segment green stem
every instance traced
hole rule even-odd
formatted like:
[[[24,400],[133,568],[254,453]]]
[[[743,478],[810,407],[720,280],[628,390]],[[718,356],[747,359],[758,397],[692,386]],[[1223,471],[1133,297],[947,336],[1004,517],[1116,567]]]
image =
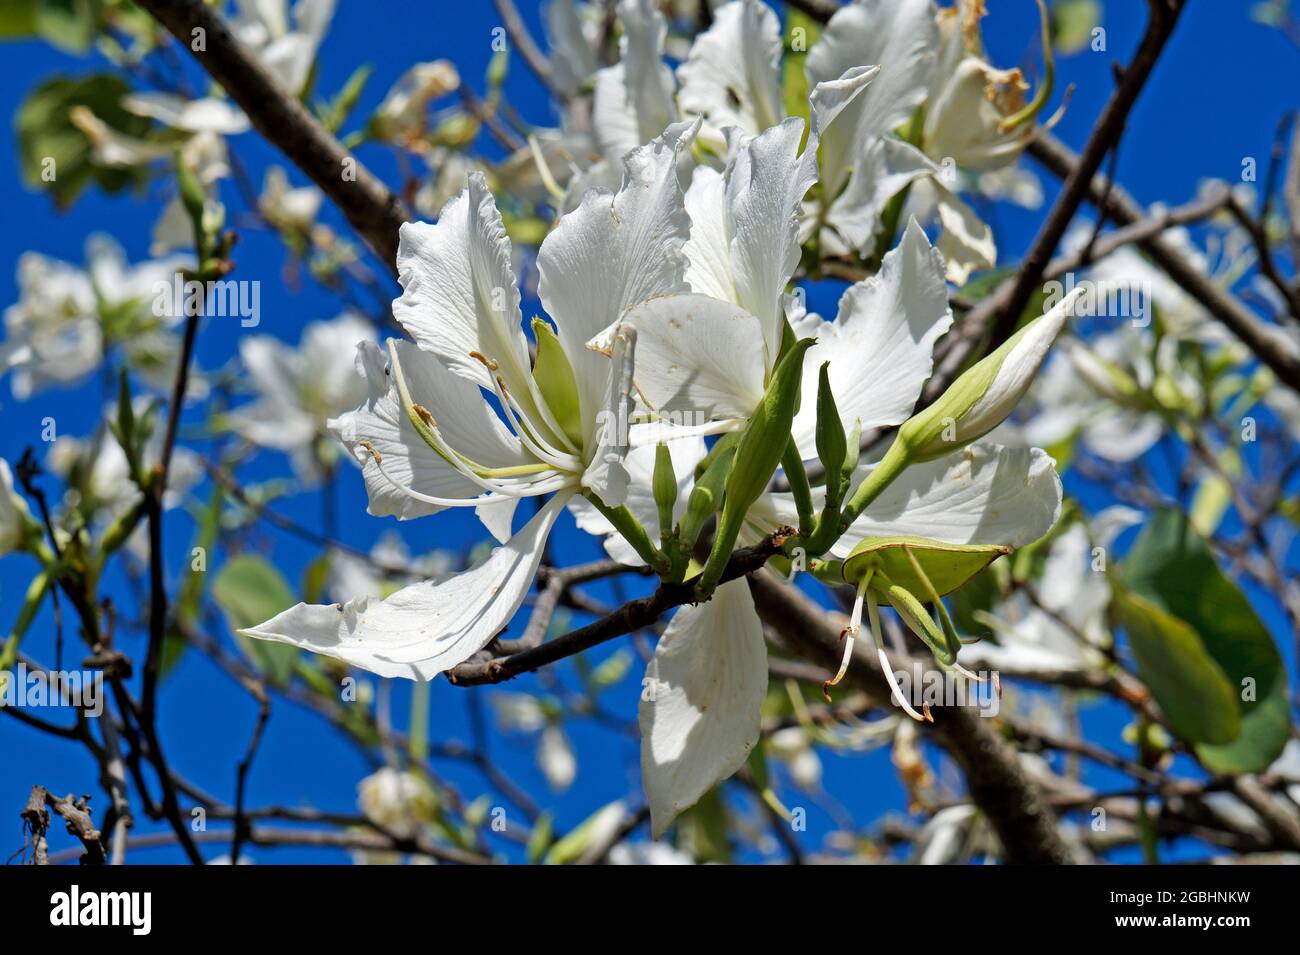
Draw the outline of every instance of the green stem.
[[[873,502],[906,468],[910,462],[910,450],[901,438],[896,438],[884,456],[853,494],[841,513],[839,530],[841,534],[847,530],[867,506]]]
[[[613,508],[606,505],[594,494],[588,493],[587,498],[606,518],[633,548],[645,563],[661,575],[669,573],[671,568],[669,559],[654,545],[645,529],[634,515],[623,505]]]
[[[791,437],[783,454],[781,463],[793,494],[798,512],[800,536],[807,538],[813,533],[816,517],[816,512],[812,501],[811,488],[805,467],[794,439]]]

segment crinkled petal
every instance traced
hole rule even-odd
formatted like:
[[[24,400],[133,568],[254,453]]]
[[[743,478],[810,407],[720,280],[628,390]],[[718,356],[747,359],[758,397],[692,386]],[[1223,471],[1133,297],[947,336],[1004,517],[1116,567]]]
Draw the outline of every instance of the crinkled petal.
[[[561,494],[552,498],[517,534],[473,568],[441,579],[426,581],[403,588],[380,602],[363,595],[344,604],[314,605],[300,603],[260,625],[239,632],[245,636],[289,644],[332,657],[383,676],[427,680],[463,662],[484,647],[507,625],[527,595],[543,553],[545,541],[569,495]]]
[[[659,138],[627,155],[623,183],[617,194],[589,191],[578,208],[564,217],[544,241],[538,253],[539,297],[557,327],[557,334],[573,368],[578,387],[585,435],[592,436],[605,401],[609,359],[588,349],[587,342],[620,319],[629,307],[656,296],[686,291],[683,246],[690,231],[676,170],[677,156],[693,136],[698,124],[671,125]]]
[[[879,273],[851,287],[841,300],[839,313],[834,323],[821,322],[815,330],[801,325],[801,335],[814,335],[819,341],[805,356],[803,399],[792,432],[805,459],[815,457],[816,395],[821,364],[829,360],[828,374],[836,403],[847,430],[858,420],[864,429],[899,424],[909,416],[931,371],[933,346],[952,324],[942,257],[930,245],[918,223],[911,220],[898,247],[885,255]]]
[[[779,122],[783,113],[779,81],[782,44],[779,20],[774,11],[759,0],[734,0],[715,10],[713,25],[694,40],[686,62],[678,68],[679,90],[678,103],[685,114],[703,116],[711,126],[719,130],[732,125],[754,135]]]
[[[823,143],[823,186],[832,197],[845,186],[867,139],[893,133],[924,100],[938,37],[933,0],[861,0],[836,12],[810,51],[807,62],[807,75],[813,84],[836,79],[855,66],[877,65],[882,69],[879,77],[864,94],[853,101],[833,129],[827,131]]]

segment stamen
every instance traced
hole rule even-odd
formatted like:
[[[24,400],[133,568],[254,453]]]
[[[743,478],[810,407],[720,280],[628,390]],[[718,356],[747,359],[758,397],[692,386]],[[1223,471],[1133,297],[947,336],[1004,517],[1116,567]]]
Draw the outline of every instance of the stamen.
[[[934,722],[928,707],[923,705],[924,715],[917,713],[905,698],[899,685],[885,649],[879,617],[879,611],[874,592],[869,592],[867,596],[869,617],[873,635],[877,648],[879,662],[891,690],[892,697],[909,716],[919,722]]]
[[[524,426],[524,420],[502,378],[498,376],[493,378],[494,392],[501,404],[508,424],[528,450],[536,456],[558,470],[570,472],[578,472],[581,463],[572,456],[559,452],[535,438],[529,429]]]
[[[844,643],[843,655],[838,671],[833,677],[822,684],[822,694],[827,703],[832,703],[829,687],[838,685],[847,673],[852,656],[855,638],[860,629],[865,592],[872,576],[873,570],[869,570],[859,583],[848,626],[842,630],[840,638]]]
[[[499,363],[495,360],[488,357],[477,351],[470,351],[469,356],[477,360],[481,363],[491,372],[495,373],[499,367]]]

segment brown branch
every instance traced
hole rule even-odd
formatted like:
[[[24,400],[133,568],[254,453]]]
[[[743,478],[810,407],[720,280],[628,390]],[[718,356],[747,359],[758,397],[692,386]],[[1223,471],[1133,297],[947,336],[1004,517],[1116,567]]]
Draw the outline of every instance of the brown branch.
[[[555,86],[550,62],[537,45],[513,1],[514,0],[493,0],[493,4],[508,35],[529,68],[546,87],[550,93],[560,99],[564,99],[562,92]]]
[[[1055,818],[1035,785],[1020,768],[1015,751],[995,733],[991,725],[968,707],[935,707],[930,730],[963,770],[972,799],[978,804],[998,834],[1009,862],[1020,863],[1070,863],[1074,859],[1058,831]],[[842,651],[840,620],[807,596],[765,571],[750,576],[750,585],[761,617],[778,631],[793,650],[833,672]],[[848,683],[880,700],[889,700],[889,690],[873,655],[859,647],[846,676]]]
[[[1138,247],[1160,268],[1246,345],[1283,383],[1300,393],[1300,349],[1279,329],[1261,320],[1237,299],[1218,285],[1174,246],[1159,236],[1138,242]],[[1117,183],[1109,185],[1103,177],[1094,177],[1089,188],[1090,201],[1099,206],[1104,205],[1112,219],[1122,225],[1130,225],[1144,218],[1144,209]],[[1069,148],[1049,134],[1044,134],[1031,143],[1029,153],[1051,172],[1066,178],[1075,167],[1076,157]]]
[[[343,148],[342,144],[321,125],[295,97],[283,89],[262,64],[236,40],[219,14],[201,0],[138,0],[141,5],[181,43],[247,114],[253,126],[333,200],[351,224],[395,276],[399,228],[410,216],[398,197]],[[194,49],[195,30],[203,30],[203,49]]]
[[[1131,109],[1169,39],[1182,11],[1185,0],[1149,0],[1150,14],[1144,36],[1130,64],[1121,74],[1115,90],[1099,117],[1077,162],[1063,184],[1061,191],[1033,243],[1021,263],[1011,289],[994,322],[990,345],[995,347],[1010,336],[1035,289],[1041,284],[1044,269],[1087,194],[1088,187],[1123,130]]]
[[[690,583],[663,583],[649,596],[629,601],[599,620],[565,634],[545,644],[486,661],[463,663],[447,672],[447,679],[455,685],[468,686],[499,683],[585,651],[617,637],[650,627],[667,611],[683,604],[694,602],[694,586]],[[734,552],[721,578],[723,582],[738,578],[761,568],[795,532],[792,528],[780,528],[757,545]]]
[[[52,796],[44,787],[35,784],[31,791],[26,805],[21,814],[25,825],[30,832],[34,847],[34,864],[46,864],[45,837],[49,827],[50,819],[48,809],[53,809],[66,823],[67,831],[81,841],[84,851],[81,860],[82,864],[101,865],[105,863],[104,847],[101,834],[95,826],[88,808],[89,797],[83,796],[74,800],[71,796],[60,798]]]

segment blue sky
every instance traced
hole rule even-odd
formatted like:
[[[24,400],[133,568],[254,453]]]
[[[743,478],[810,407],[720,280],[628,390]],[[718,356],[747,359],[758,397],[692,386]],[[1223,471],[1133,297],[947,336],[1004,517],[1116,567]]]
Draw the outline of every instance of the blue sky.
[[[1246,3],[1192,3],[1131,118],[1118,162],[1119,179],[1140,201],[1184,202],[1204,177],[1238,178],[1243,158],[1256,157],[1263,169],[1277,120],[1294,102],[1300,54],[1277,33],[1249,22]],[[466,81],[481,90],[496,19],[489,2],[405,4],[392,0],[343,0],[320,54],[318,90],[332,94],[361,62],[375,66],[357,114],[365,116],[410,63],[441,57],[453,58]],[[156,195],[106,197],[91,191],[64,213],[21,184],[12,122],[0,126],[0,194],[6,228],[0,231],[0,308],[16,300],[15,261],[26,249],[80,263],[86,234],[102,229],[119,238],[133,261],[147,257],[148,232],[159,208]],[[255,721],[256,707],[230,680],[191,653],[162,686],[160,725],[176,770],[226,800],[233,799],[235,770]],[[312,715],[284,702],[277,706],[249,784],[249,805],[302,804],[340,812],[354,809],[356,784],[370,769],[353,748]],[[0,857],[19,847],[17,815],[33,782],[59,792],[98,792],[95,766],[78,745],[41,737],[5,718],[0,725],[0,831]],[[1106,53],[1083,52],[1058,62],[1058,88],[1074,84],[1074,96],[1056,134],[1078,149],[1112,88],[1111,64],[1127,61],[1141,34],[1146,4],[1113,0],[1105,8]],[[564,829],[615,797],[639,798],[636,739],[587,723],[570,727],[581,761],[577,785],[551,805]],[[305,322],[337,314],[338,301],[310,284],[296,290],[281,282],[282,250],[272,236],[245,230],[235,254],[239,277],[262,279],[262,332],[296,342]],[[98,380],[79,388],[45,393],[24,404],[13,400],[7,383],[0,383],[0,456],[14,462],[29,444],[40,450],[42,419],[53,415],[61,434],[84,435],[96,426],[102,404]],[[905,803],[886,750],[826,760],[825,786],[861,824]],[[104,70],[105,63],[66,56],[41,43],[7,43],[0,58],[0,113],[12,118],[27,92],[48,76]],[[1036,15],[1031,0],[994,0],[984,33],[997,65],[1036,64]],[[360,477],[346,468],[337,491],[340,538],[365,548],[396,522],[367,517]],[[405,524],[398,529],[416,554],[434,547],[464,549],[483,537],[472,517],[452,515]],[[438,681],[432,685],[431,738],[467,740],[472,693]],[[493,756],[530,791],[548,799],[527,740],[493,736]],[[34,567],[29,558],[13,555],[0,561],[0,631],[9,628]],[[519,60],[514,60],[505,89],[525,118],[544,125],[555,118],[542,92]],[[296,583],[316,550],[269,527],[255,542]],[[203,368],[216,368],[236,356],[241,330],[218,319],[201,330],[196,358]],[[1034,234],[1041,214],[1001,209],[997,221],[1001,255],[1010,262]],[[251,132],[231,143],[259,184],[266,164],[282,160]],[[598,557],[597,543],[575,532],[566,517],[554,545],[567,563]],[[1089,736],[1117,744],[1124,713],[1098,706],[1084,716]],[[179,568],[189,546],[192,524],[173,511],[165,542],[169,568]],[[341,852],[253,849],[253,858],[268,862],[343,861]],[[318,524],[320,495],[306,492],[279,503],[279,510],[308,525]],[[284,458],[266,452],[240,474],[245,483],[291,474]],[[39,659],[52,660],[53,622],[46,612],[23,646]],[[439,768],[470,799],[486,789],[475,771],[449,761]],[[633,718],[639,679],[630,678],[606,698],[606,709]],[[395,164],[384,150],[366,146],[358,155],[388,182],[397,182]],[[810,803],[806,845],[815,847],[832,823],[826,810]],[[810,291],[810,305],[831,314],[838,287]],[[408,685],[394,685],[394,723],[404,728]],[[134,861],[176,861],[179,853],[167,849],[133,852]],[[1090,510],[1110,503],[1093,489],[1078,489]],[[1259,606],[1274,633],[1287,634],[1274,608]],[[129,636],[123,650],[139,658],[143,641]],[[535,4],[519,3],[540,36]],[[324,218],[346,229],[336,212],[327,206]],[[571,664],[554,671],[562,679],[572,679]],[[615,594],[597,587],[592,593],[611,602]],[[136,832],[159,828],[141,817]],[[1290,639],[1282,646],[1295,673]],[[1049,200],[1056,183],[1043,173]],[[537,687],[528,677],[511,689]],[[204,847],[214,857],[225,845]],[[238,201],[228,182],[226,200]]]

